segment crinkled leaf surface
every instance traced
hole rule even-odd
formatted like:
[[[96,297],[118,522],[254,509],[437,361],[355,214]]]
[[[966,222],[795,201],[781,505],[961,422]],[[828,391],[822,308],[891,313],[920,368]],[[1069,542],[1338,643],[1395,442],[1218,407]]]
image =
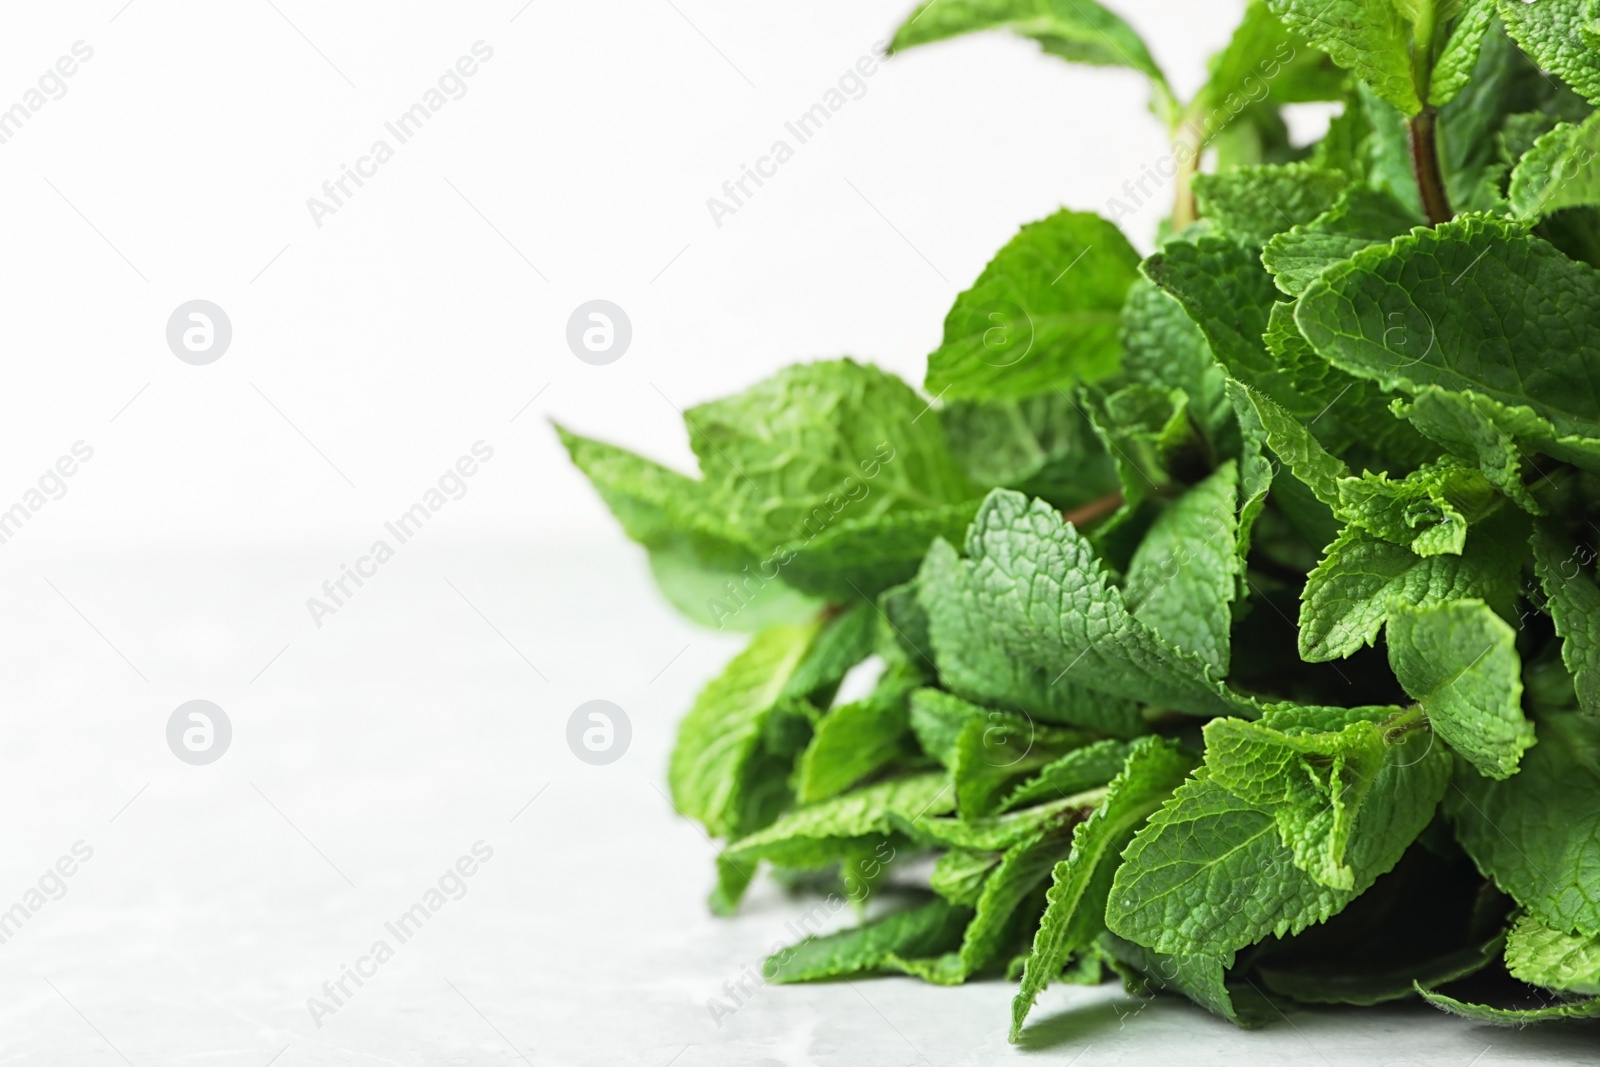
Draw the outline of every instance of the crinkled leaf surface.
[[[943,343],[928,356],[927,390],[946,399],[1001,399],[1031,396],[1076,382],[1093,382],[1113,374],[1118,366],[1120,310],[1137,273],[1138,255],[1115,225],[1095,214],[1064,210],[1025,226],[995,256],[970,289],[960,294],[945,321]],[[950,0],[940,0],[931,10],[938,11]]]
[[[1212,221],[1224,234],[1249,247],[1259,248],[1276,235],[1297,226],[1308,224],[1332,208],[1348,181],[1345,175],[1302,162],[1283,165],[1240,166],[1220,173],[1195,175],[1193,185],[1202,215]]]
[[[1600,167],[1595,164],[1600,151],[1600,112],[1579,123],[1561,123],[1542,135],[1518,161],[1513,171],[1508,196],[1515,214],[1527,218],[1540,217],[1565,208],[1600,204]]]
[[[1542,69],[1553,72],[1592,103],[1600,105],[1600,53],[1584,36],[1582,29],[1595,15],[1585,0],[1500,0],[1499,11],[1510,35]]]
[[[1014,655],[1005,642],[1006,622],[986,614],[978,595],[972,568],[947,542],[939,541],[929,550],[918,580],[919,596],[929,618],[930,641],[942,683],[954,692],[980,703],[1023,712],[1044,720],[1085,726],[1118,737],[1132,737],[1148,731],[1132,698],[1109,695],[1062,675],[1061,669]]]
[[[1197,655],[1213,668],[1219,677],[1227,675],[1231,651],[1232,608],[1243,561],[1236,550],[1238,532],[1236,464],[1229,461],[1166,508],[1152,525],[1130,562],[1122,594],[1133,616],[1178,649]]]
[[[1471,390],[1505,404],[1528,406],[1563,433],[1600,437],[1600,378],[1590,372],[1600,359],[1600,270],[1568,259],[1553,246],[1507,222],[1473,216],[1397,238],[1391,245],[1369,248],[1324,272],[1301,296],[1295,315],[1302,332],[1325,358],[1352,374],[1412,393],[1431,385],[1453,390]]]
[[[1528,983],[1568,993],[1591,995],[1600,994],[1600,938],[1575,936],[1552,929],[1531,916],[1523,915],[1516,921],[1507,938],[1505,955],[1507,967],[1514,976]]]
[[[1535,723],[1539,742],[1524,755],[1520,772],[1504,780],[1487,779],[1465,765],[1459,767],[1445,803],[1460,842],[1482,871],[1538,920],[1563,933],[1592,937],[1600,935],[1600,822],[1594,815],[1600,808],[1600,722],[1579,712],[1547,712]]]
[[[1579,705],[1590,715],[1600,716],[1600,591],[1586,565],[1594,557],[1592,550],[1581,549],[1542,523],[1536,530],[1533,540],[1535,570],[1546,598],[1547,609],[1562,640],[1562,659],[1572,676]]]
[[[1213,668],[1202,659],[1173,645],[1128,612],[1120,590],[1112,582],[1088,542],[1052,508],[1009,491],[997,490],[987,498],[967,537],[968,559],[951,569],[967,581],[953,592],[971,614],[984,623],[1006,653],[1021,661],[1092,690],[1200,714],[1253,711],[1251,703],[1228,692]],[[930,575],[923,573],[925,596]]]
[[[1416,604],[1467,598],[1484,600],[1503,615],[1510,615],[1518,591],[1520,560],[1514,547],[1525,534],[1525,526],[1516,514],[1503,511],[1470,531],[1461,554],[1420,557],[1408,547],[1385,541],[1352,523],[1325,552],[1324,557],[1308,577],[1302,596],[1298,639],[1301,658],[1313,662],[1345,658],[1363,646],[1373,644],[1393,602]]]
[[[1357,186],[1346,190],[1332,207],[1309,222],[1300,223],[1268,240],[1261,259],[1282,291],[1298,297],[1327,266],[1349,258],[1362,249],[1375,244],[1384,243],[1425,221],[1394,197],[1380,190]]]
[[[1397,679],[1427,715],[1434,732],[1485,776],[1502,780],[1515,773],[1525,750],[1535,742],[1534,728],[1522,712],[1521,661],[1515,649],[1515,630],[1479,600],[1449,600],[1418,605],[1395,604],[1390,607],[1386,633],[1389,661]]]
[[[1390,743],[1350,831],[1344,858],[1354,874],[1350,890],[1322,885],[1294,863],[1294,853],[1283,844],[1274,812],[1267,806],[1242,800],[1213,781],[1203,767],[1147,823],[1126,851],[1107,905],[1107,924],[1115,934],[1165,953],[1222,957],[1272,934],[1283,936],[1328,919],[1391,867],[1431,818],[1449,777],[1449,761],[1443,750],[1432,750],[1427,737],[1411,732]],[[1391,709],[1313,709],[1305,710],[1323,729],[1386,713]],[[1287,731],[1293,713],[1280,708],[1276,722]]]

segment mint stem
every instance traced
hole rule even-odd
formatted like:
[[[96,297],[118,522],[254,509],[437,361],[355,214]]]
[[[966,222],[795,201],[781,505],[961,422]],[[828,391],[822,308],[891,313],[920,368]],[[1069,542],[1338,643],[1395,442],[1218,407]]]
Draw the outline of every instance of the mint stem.
[[[1119,490],[1115,490],[1103,496],[1073,509],[1062,512],[1065,521],[1075,526],[1082,526],[1110,514],[1124,503],[1123,493]]]
[[[1454,215],[1449,202],[1440,166],[1436,134],[1436,110],[1430,107],[1425,107],[1408,122],[1413,167],[1423,208],[1430,224],[1435,226],[1451,220]]]

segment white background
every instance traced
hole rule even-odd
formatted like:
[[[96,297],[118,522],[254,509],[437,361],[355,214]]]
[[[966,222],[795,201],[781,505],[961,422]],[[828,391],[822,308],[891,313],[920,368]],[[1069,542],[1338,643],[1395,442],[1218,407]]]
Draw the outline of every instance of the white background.
[[[781,937],[795,905],[763,886],[733,923],[705,916],[711,848],[659,795],[675,718],[738,643],[675,620],[653,592],[642,562],[559,451],[548,418],[686,465],[678,407],[738,389],[792,360],[854,353],[918,379],[949,303],[1018,226],[1064,205],[1094,210],[1165,149],[1137,75],[1068,67],[997,35],[917,50],[891,61],[743,208],[717,228],[704,204],[906,16],[905,4],[879,2],[309,3],[304,0],[6,4],[0,14],[0,107],[9,106],[80,39],[95,54],[0,152],[6,388],[0,391],[0,509],[10,505],[80,439],[95,455],[0,551],[1,911],[80,839],[95,854],[0,952],[0,1055],[6,1062],[302,1064],[317,1063],[980,1063],[1006,1058],[1004,982],[945,991],[902,980],[764,991],[719,1030],[704,1004]],[[1176,1002],[1144,1007],[1109,988],[1051,990],[1041,1012],[1046,1058],[1086,1063],[1319,1056],[1328,1062],[1450,1064],[1578,1055],[1583,1031],[1506,1036],[1414,1011],[1316,1015],[1246,1038]],[[454,501],[321,628],[304,603],[479,439],[495,454]],[[317,1028],[305,1003],[480,839],[496,856],[359,994]],[[481,39],[494,58],[337,213],[315,226],[306,204]],[[1236,18],[1238,3],[1142,0],[1127,13],[1186,95]],[[579,764],[563,742],[567,715],[590,698],[616,700],[633,718],[633,748],[609,768]],[[228,710],[235,740],[219,763],[190,768],[167,751],[164,725],[177,704],[199,696]],[[565,322],[576,304],[599,296],[627,309],[635,338],[620,362],[594,368],[566,350]],[[194,297],[216,301],[232,319],[232,348],[209,367],[183,364],[165,346],[168,314]],[[1161,209],[1151,205],[1128,225],[1146,248]]]

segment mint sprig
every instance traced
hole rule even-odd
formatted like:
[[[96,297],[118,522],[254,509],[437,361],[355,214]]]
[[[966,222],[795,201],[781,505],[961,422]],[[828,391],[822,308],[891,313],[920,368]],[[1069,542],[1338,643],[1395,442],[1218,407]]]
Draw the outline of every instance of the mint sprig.
[[[937,0],[919,7],[894,37],[895,52],[991,28],[1024,35],[1061,60],[1142,72],[1172,141],[1173,210],[1155,253],[1141,261],[1112,218],[1066,209],[1023,227],[953,304],[921,391],[850,359],[804,364],[685,414],[694,475],[562,430],[563,443],[651,564],[668,598],[698,622],[755,634],[683,719],[668,776],[675,806],[723,840],[711,906],[731,912],[759,869],[833,880],[864,920],[774,954],[766,972],[776,982],[904,972],[944,985],[999,972],[1021,978],[1010,1025],[1015,1040],[1054,984],[1121,976],[1133,989],[1175,992],[1243,1027],[1269,1023],[1300,1003],[1372,1004],[1413,995],[1475,1020],[1511,1024],[1600,1015],[1600,427],[1600,9],[1583,0],[1254,0],[1197,94],[1182,101],[1128,23],[1092,0]],[[1282,105],[1321,98],[1343,105],[1320,143],[1288,141]],[[1536,999],[1484,1004],[1449,984],[1488,969],[1536,987]],[[867,660],[882,667],[868,694],[840,701],[841,680]]]

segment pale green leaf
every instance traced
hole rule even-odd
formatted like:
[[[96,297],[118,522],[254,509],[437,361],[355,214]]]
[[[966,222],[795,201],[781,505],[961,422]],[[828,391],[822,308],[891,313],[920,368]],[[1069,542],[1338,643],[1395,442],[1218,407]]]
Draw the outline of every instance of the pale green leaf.
[[[793,673],[814,641],[820,626],[815,624],[775,626],[761,632],[703,689],[680,726],[668,774],[674,807],[682,814],[699,820],[713,836],[726,836],[740,832],[749,766]]]

